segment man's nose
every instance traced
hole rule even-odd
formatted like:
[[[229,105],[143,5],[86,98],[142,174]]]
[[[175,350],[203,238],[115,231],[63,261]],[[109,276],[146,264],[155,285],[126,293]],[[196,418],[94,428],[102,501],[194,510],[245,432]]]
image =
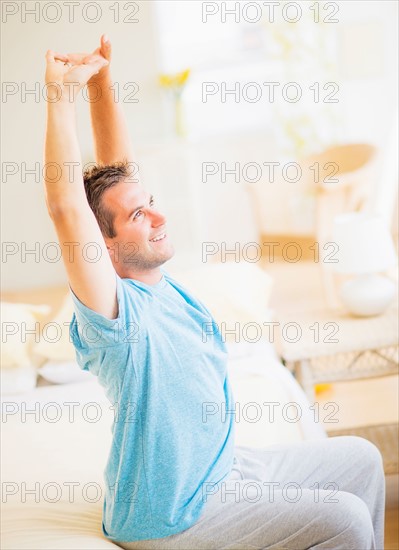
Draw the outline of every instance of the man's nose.
[[[151,209],[150,213],[151,217],[151,221],[153,226],[157,226],[162,225],[166,223],[166,217],[160,212],[154,209]]]

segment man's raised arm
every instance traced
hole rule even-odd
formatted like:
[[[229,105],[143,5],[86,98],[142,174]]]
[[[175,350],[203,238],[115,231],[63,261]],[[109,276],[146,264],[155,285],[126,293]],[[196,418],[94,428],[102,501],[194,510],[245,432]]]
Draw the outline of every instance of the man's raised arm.
[[[48,93],[44,181],[47,207],[57,233],[70,285],[77,297],[88,307],[110,319],[114,319],[118,313],[116,294],[116,274],[97,221],[88,203],[84,188],[81,158],[77,136],[75,102],[78,93],[91,77],[108,63],[102,56],[95,56],[91,61],[71,66],[67,57],[49,50],[46,55],[46,81]],[[93,263],[94,254],[98,259]]]
[[[111,51],[111,43],[106,35],[102,35],[100,46],[91,54],[68,54],[68,58],[73,62],[79,62],[83,59],[90,60],[94,56],[101,55],[109,63],[90,79],[88,86],[95,156],[97,164],[106,165],[122,161],[133,162],[131,144],[124,114],[120,103],[116,100],[110,71]]]

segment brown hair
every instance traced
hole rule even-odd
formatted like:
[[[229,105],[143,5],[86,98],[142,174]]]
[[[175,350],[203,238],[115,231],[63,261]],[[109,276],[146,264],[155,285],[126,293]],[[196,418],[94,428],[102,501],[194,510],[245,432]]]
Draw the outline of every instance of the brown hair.
[[[114,220],[115,214],[103,204],[102,198],[105,191],[110,188],[116,185],[131,175],[128,161],[125,161],[113,163],[108,165],[96,165],[84,171],[83,176],[85,191],[88,202],[96,218],[103,235],[109,238],[114,238],[116,234],[114,227]]]

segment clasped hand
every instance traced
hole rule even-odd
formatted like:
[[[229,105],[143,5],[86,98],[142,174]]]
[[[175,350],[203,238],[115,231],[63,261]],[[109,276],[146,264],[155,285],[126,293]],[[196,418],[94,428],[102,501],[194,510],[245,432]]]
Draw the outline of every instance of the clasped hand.
[[[80,90],[88,83],[104,77],[109,70],[109,66],[111,55],[111,45],[105,34],[101,38],[101,46],[91,53],[77,53],[63,54],[48,50],[46,54],[46,69],[45,80],[47,87],[48,101],[53,102],[61,99],[65,99],[70,102],[74,102]]]

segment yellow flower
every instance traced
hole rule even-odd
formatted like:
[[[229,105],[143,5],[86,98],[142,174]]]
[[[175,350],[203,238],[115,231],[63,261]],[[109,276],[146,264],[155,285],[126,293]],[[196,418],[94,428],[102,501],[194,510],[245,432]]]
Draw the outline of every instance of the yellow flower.
[[[187,69],[181,72],[172,74],[163,74],[159,75],[159,82],[160,86],[164,88],[181,89],[184,87],[187,81],[190,74],[190,69]]]
[[[318,394],[328,390],[331,388],[331,384],[327,383],[320,383],[315,385],[315,390],[316,394]]]
[[[186,82],[187,81],[190,74],[190,69],[187,69],[176,75],[177,81],[180,86],[183,86]]]
[[[166,88],[171,86],[172,84],[172,80],[170,76],[171,75],[161,74],[159,77],[159,83],[161,86]]]

